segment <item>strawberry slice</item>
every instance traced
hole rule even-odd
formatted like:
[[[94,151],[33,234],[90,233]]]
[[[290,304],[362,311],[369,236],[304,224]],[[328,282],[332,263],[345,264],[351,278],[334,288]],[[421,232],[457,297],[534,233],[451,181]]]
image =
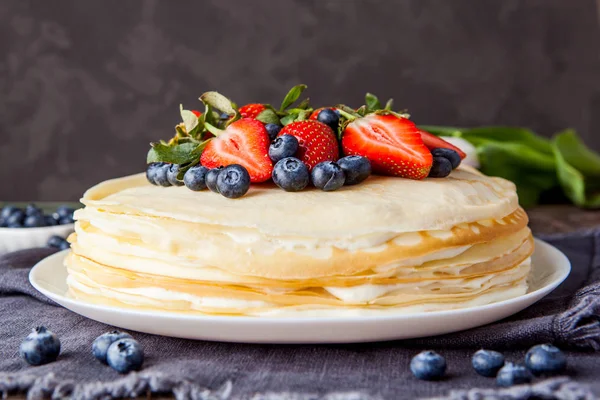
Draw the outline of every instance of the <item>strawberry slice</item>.
[[[311,120],[317,120],[318,116],[319,113],[323,110],[327,108],[329,108],[335,111],[337,109],[334,107],[322,107],[317,109],[312,112],[309,118]]]
[[[319,163],[325,161],[336,161],[339,157],[339,153],[338,142],[333,130],[325,124],[318,121],[310,120],[292,122],[285,126],[280,132],[278,136],[287,135],[295,136],[298,140],[299,146],[296,157],[305,163],[310,170]]]
[[[264,182],[271,178],[273,165],[268,155],[268,150],[270,143],[269,137],[267,131],[262,123],[256,120],[248,118],[244,118],[234,122],[215,138],[208,142],[201,156],[200,162],[204,166],[211,169],[232,164],[239,164],[243,166],[248,170],[251,181],[255,183]]]
[[[342,138],[342,147],[346,155],[358,155],[366,157],[370,160],[373,172],[384,175],[389,175],[418,180],[427,177],[432,165],[433,159],[430,151],[425,145],[415,124],[406,118],[398,117],[392,114],[370,114],[364,117],[355,119],[346,126]]]
[[[258,103],[252,103],[242,106],[239,110],[240,114],[242,118],[250,118],[255,119],[260,113],[266,109],[266,106],[262,104]]]
[[[419,130],[422,140],[429,150],[432,150],[436,148],[445,148],[450,149],[456,151],[459,155],[461,159],[465,159],[466,155],[461,149],[453,145],[439,137],[425,131]]]

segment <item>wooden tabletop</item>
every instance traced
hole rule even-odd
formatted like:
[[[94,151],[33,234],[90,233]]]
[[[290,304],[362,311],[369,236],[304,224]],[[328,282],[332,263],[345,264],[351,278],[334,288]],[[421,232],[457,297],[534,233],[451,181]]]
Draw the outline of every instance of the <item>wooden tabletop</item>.
[[[600,210],[583,210],[570,205],[542,205],[527,210],[530,220],[530,226],[535,234],[545,234],[562,233],[586,229],[590,229],[596,227],[600,228]]]

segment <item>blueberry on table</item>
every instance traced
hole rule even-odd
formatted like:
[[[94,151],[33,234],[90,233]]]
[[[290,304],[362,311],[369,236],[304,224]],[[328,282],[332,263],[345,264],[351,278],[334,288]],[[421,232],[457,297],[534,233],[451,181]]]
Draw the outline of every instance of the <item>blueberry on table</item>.
[[[339,159],[337,163],[345,173],[345,185],[353,185],[363,182],[371,173],[371,164],[367,157],[351,155]]]
[[[500,369],[504,365],[505,361],[504,355],[496,351],[486,350],[483,349],[478,351],[473,355],[472,360],[472,365],[476,372],[480,375],[487,377],[495,377]]]
[[[17,211],[21,211],[19,210],[21,209],[13,205],[8,205],[3,207],[1,212],[0,213],[0,218],[7,220],[11,215]]]
[[[153,175],[154,179],[154,183],[159,186],[167,187],[172,186],[168,179],[168,172],[171,164],[163,163],[158,163],[161,165],[156,165],[154,171]]]
[[[528,369],[536,375],[547,375],[558,374],[565,370],[567,362],[565,354],[558,348],[550,344],[543,344],[541,345],[537,345],[528,350],[525,357],[525,364]]]
[[[61,346],[60,341],[56,335],[43,326],[41,326],[32,330],[32,331],[20,345],[20,355],[29,365],[40,365],[55,361],[59,355]]]
[[[128,338],[132,338],[130,334],[121,331],[113,330],[113,331],[105,333],[96,338],[92,344],[92,353],[96,359],[103,363],[107,364],[107,351],[111,344],[120,339]]]
[[[210,170],[206,173],[205,180],[206,185],[210,191],[217,193],[219,193],[217,185],[217,179],[219,174],[223,169],[223,167],[219,167]]]
[[[436,380],[441,378],[444,376],[446,369],[446,363],[445,358],[433,351],[424,351],[412,358],[410,365],[410,369],[414,376],[422,380]]]
[[[461,158],[459,154],[454,150],[446,148],[436,148],[431,151],[432,157],[442,157],[447,159],[451,163],[452,169],[456,169],[461,163]]]
[[[318,114],[317,119],[318,121],[330,126],[336,133],[338,128],[340,115],[337,111],[330,108],[325,108]]]
[[[233,164],[226,167],[218,174],[217,181],[217,188],[220,194],[231,199],[242,197],[249,190],[250,184],[250,176],[246,168],[237,164]]]
[[[266,131],[267,130],[270,141],[273,141],[281,131],[282,127],[276,124],[271,123],[267,123],[265,126]]]
[[[19,209],[11,214],[6,220],[6,223],[8,227],[22,227],[25,217],[25,213],[21,210]]]
[[[146,178],[148,182],[154,185],[157,185],[156,179],[156,175],[157,169],[161,166],[165,164],[161,162],[154,162],[149,164],[148,163],[146,170]]]
[[[203,190],[207,188],[206,181],[206,176],[209,169],[201,165],[195,165],[186,171],[183,180],[184,183],[187,188],[194,191],[199,191]]]
[[[141,368],[144,358],[143,350],[140,344],[135,340],[131,338],[122,338],[124,339],[119,339],[110,345],[107,351],[106,359],[109,366],[120,373],[127,373]]]
[[[498,386],[507,387],[515,385],[528,383],[531,382],[532,378],[531,372],[523,365],[518,365],[511,363],[506,363],[498,372],[496,378],[496,382]]]
[[[55,226],[59,224],[57,220],[51,215],[45,215],[44,217],[44,221],[46,226]]]
[[[269,147],[268,153],[271,160],[275,163],[279,161],[284,158],[291,157],[295,155],[299,147],[299,143],[296,137],[291,135],[283,135],[278,137],[273,141]]]
[[[292,157],[288,157],[277,162],[272,173],[272,178],[275,184],[284,190],[290,192],[296,192],[304,189],[309,184],[309,172],[308,168],[301,160]]]
[[[433,157],[433,162],[428,176],[432,178],[441,178],[446,177],[450,174],[452,170],[452,166],[451,162],[447,159],[443,157]]]
[[[312,169],[311,176],[313,185],[318,188],[325,191],[333,191],[342,187],[345,182],[345,173],[337,163],[330,161],[326,161],[318,164]]]
[[[180,166],[177,164],[170,164],[168,170],[167,174],[167,178],[169,182],[172,186],[182,186],[185,184],[177,178],[179,173]]]
[[[42,227],[46,225],[45,220],[43,215],[39,214],[31,214],[33,215],[29,215],[24,219],[23,226],[26,227]]]

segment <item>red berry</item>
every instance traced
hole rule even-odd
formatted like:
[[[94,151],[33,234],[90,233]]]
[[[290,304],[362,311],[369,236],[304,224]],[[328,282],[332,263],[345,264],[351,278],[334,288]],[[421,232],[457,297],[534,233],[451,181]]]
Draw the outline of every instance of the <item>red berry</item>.
[[[338,142],[332,129],[328,126],[320,122],[312,120],[307,120],[303,121],[296,121],[285,126],[280,132],[278,136],[287,135],[295,136],[298,140],[299,146],[296,157],[305,163],[310,170],[319,163],[325,161],[337,161],[339,157],[339,153]]]
[[[358,118],[349,123],[344,130],[342,138],[342,147],[346,155],[359,155],[368,158],[371,163],[373,172],[385,175],[389,175],[418,180],[427,177],[432,165],[433,159],[430,151],[425,145],[415,124],[406,118],[401,118],[391,114],[382,115],[376,114],[370,114],[362,118]]]
[[[268,150],[270,143],[268,134],[263,124],[255,119],[245,118],[237,121],[228,126],[220,135],[209,142],[203,152],[200,160],[202,165],[210,169],[233,164],[240,164],[248,170],[251,182],[264,182],[271,178],[273,165],[268,155]]]
[[[193,112],[194,114],[197,118],[200,118],[203,113],[199,111],[195,110],[191,110],[192,114]]]
[[[425,131],[419,130],[422,140],[429,150],[432,150],[436,148],[445,148],[456,151],[459,155],[461,159],[465,159],[466,155],[461,149],[453,145],[439,137]]]
[[[239,109],[240,115],[241,113],[242,118],[250,118],[255,119],[262,111],[266,110],[266,106],[262,104],[256,103],[251,103],[253,104],[248,104],[243,106]]]

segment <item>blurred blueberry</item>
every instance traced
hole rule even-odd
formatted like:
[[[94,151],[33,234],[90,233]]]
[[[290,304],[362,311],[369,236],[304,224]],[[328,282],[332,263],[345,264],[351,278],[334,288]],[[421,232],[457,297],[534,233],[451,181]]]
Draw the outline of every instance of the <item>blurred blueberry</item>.
[[[10,226],[14,227],[18,225],[22,227],[25,218],[25,214],[22,210],[18,210],[14,212],[6,219],[6,222],[7,226],[12,227]]]
[[[265,127],[269,136],[270,141],[276,140],[275,139],[280,132],[282,128],[282,127],[276,124],[270,123],[269,123],[265,125]]]
[[[0,213],[0,218],[7,220],[10,215],[19,210],[21,210],[19,208],[13,205],[8,205],[3,207],[1,212]]]
[[[505,361],[504,356],[500,353],[495,351],[487,350],[482,349],[478,351],[473,355],[472,360],[472,365],[476,372],[480,375],[487,377],[495,377],[500,369],[504,365]]]
[[[25,214],[26,216],[39,215],[43,215],[43,211],[38,207],[34,204],[32,203],[26,207]]]
[[[32,330],[32,331],[21,344],[19,352],[21,356],[29,365],[42,365],[56,360],[60,352],[61,344],[57,336],[46,328],[41,326]]]
[[[41,214],[33,214],[27,216],[24,221],[23,224],[24,227],[41,227],[45,226],[45,220],[43,215]]]
[[[46,227],[47,226],[53,226],[58,225],[58,221],[51,215],[45,215],[44,218]]]
[[[70,224],[74,222],[73,216],[71,215],[72,216],[64,217],[60,218],[59,223],[61,225]]]
[[[410,369],[414,376],[422,380],[436,380],[441,378],[444,376],[446,369],[446,363],[445,358],[433,351],[429,350],[430,351],[424,351],[413,357],[410,363]]]
[[[56,213],[58,214],[59,218],[71,217],[72,218],[73,217],[74,209],[66,205],[62,205],[57,208]]]
[[[64,240],[63,240],[59,246],[59,250],[63,250],[70,249],[70,245],[68,241]]]
[[[520,365],[516,365],[512,363],[507,363],[499,370],[496,378],[496,382],[498,386],[507,387],[515,385],[523,384],[531,382],[532,378],[531,372],[524,366]]]
[[[180,179],[179,181],[178,177],[180,166],[177,164],[171,164],[169,167],[167,174],[167,178],[169,182],[172,186],[183,186],[184,184]]]
[[[135,340],[131,338],[124,338],[116,341],[111,344],[108,349],[106,359],[109,366],[120,373],[128,373],[128,372],[140,369],[143,363],[144,357],[143,350],[140,344]]]
[[[129,334],[121,331],[113,330],[113,331],[104,333],[95,339],[92,345],[92,353],[94,357],[103,363],[107,364],[107,351],[111,344],[120,339],[129,338],[133,338]]]
[[[65,239],[57,235],[53,235],[48,239],[47,244],[48,247],[59,248],[62,243],[66,241]]]
[[[530,371],[537,375],[548,375],[557,374],[565,370],[567,362],[565,354],[558,348],[550,344],[540,344],[542,345],[537,345],[528,350],[525,357],[525,364]]]

